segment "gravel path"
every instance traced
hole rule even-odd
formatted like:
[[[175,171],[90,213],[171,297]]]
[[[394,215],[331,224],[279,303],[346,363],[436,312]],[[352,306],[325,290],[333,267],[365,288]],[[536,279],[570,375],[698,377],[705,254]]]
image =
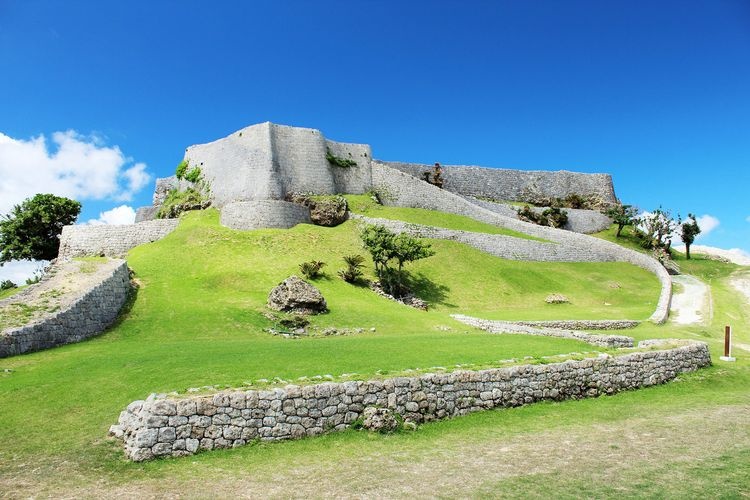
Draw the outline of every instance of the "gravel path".
[[[681,290],[673,295],[670,311],[670,316],[673,322],[680,324],[700,324],[710,319],[710,290],[708,286],[696,277],[689,275],[678,275],[672,277],[673,283],[681,284]]]

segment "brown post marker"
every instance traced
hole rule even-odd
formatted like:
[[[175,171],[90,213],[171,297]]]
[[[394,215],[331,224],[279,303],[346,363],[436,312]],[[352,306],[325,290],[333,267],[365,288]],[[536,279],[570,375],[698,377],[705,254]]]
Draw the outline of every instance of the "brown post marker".
[[[725,328],[724,350],[724,354],[725,358],[730,356],[731,328],[729,325],[726,325]]]

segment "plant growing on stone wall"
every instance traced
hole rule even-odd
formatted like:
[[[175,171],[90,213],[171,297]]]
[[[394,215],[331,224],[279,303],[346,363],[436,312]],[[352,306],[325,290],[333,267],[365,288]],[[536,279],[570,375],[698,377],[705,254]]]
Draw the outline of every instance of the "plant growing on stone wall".
[[[355,283],[361,279],[363,275],[362,268],[364,261],[364,256],[356,254],[354,255],[349,255],[342,257],[347,267],[338,271],[338,275],[345,281],[349,283]]]
[[[299,266],[300,271],[303,276],[308,279],[316,279],[322,276],[321,269],[326,265],[325,262],[312,260],[314,261],[303,262]]]
[[[330,149],[326,149],[326,160],[333,165],[343,168],[356,167],[357,163],[354,159],[344,158],[340,157],[333,154]]]
[[[380,281],[381,286],[385,292],[397,298],[405,297],[409,291],[406,285],[406,276],[403,268],[405,264],[431,256],[435,254],[428,242],[404,233],[398,235],[383,226],[377,225],[368,225],[362,231],[360,236],[365,248],[372,256],[376,274]],[[390,263],[395,261],[395,266]]]
[[[196,166],[188,170],[185,174],[185,180],[190,182],[195,183],[200,182],[202,173],[200,168]]]
[[[187,160],[182,160],[178,165],[176,168],[175,172],[175,176],[179,179],[183,179],[184,178],[186,173],[189,166],[189,164]]]
[[[163,219],[176,218],[184,212],[192,210],[199,210],[204,209],[210,206],[210,201],[200,192],[193,188],[189,188],[184,191],[173,189],[169,192],[167,196],[156,215],[156,218]]]
[[[567,212],[556,207],[547,208],[541,212],[537,212],[533,210],[527,205],[517,210],[519,219],[539,225],[559,228],[564,227],[568,220]]]
[[[305,206],[310,209],[310,217],[312,222],[317,225],[329,227],[334,227],[346,221],[348,206],[347,201],[344,197],[339,195],[331,196],[315,196],[296,193],[291,193],[286,195],[285,200]]]

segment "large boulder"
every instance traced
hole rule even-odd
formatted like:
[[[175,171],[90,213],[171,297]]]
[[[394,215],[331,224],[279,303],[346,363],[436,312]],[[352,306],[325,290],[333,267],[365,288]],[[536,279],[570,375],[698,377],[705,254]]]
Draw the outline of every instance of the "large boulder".
[[[341,196],[321,196],[314,198],[310,196],[302,194],[293,193],[286,196],[287,200],[304,206],[310,209],[310,218],[312,223],[316,225],[331,227],[339,225],[347,220],[347,213],[348,207],[346,199]]]
[[[269,308],[279,311],[294,312],[304,314],[316,314],[327,310],[327,305],[325,299],[317,288],[296,276],[293,275],[282,282],[269,293],[268,304]]]
[[[362,426],[366,429],[375,432],[386,433],[393,432],[399,429],[400,423],[391,409],[370,406],[364,409]]]

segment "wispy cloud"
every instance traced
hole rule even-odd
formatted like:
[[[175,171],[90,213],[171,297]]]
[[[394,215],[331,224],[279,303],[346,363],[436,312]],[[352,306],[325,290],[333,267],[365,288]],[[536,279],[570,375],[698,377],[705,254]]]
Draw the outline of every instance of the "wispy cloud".
[[[108,146],[102,138],[97,136],[85,136],[70,130],[52,133],[50,141],[43,135],[26,140],[12,138],[0,132],[0,214],[6,213],[16,204],[37,193],[49,193],[73,198],[80,201],[109,199],[128,202],[135,193],[144,188],[151,178],[144,163],[134,163],[132,159],[124,155],[118,146]]]
[[[714,230],[720,225],[720,220],[714,216],[707,214],[696,217],[697,222],[702,232],[697,236],[697,239],[703,238],[709,234]]]

